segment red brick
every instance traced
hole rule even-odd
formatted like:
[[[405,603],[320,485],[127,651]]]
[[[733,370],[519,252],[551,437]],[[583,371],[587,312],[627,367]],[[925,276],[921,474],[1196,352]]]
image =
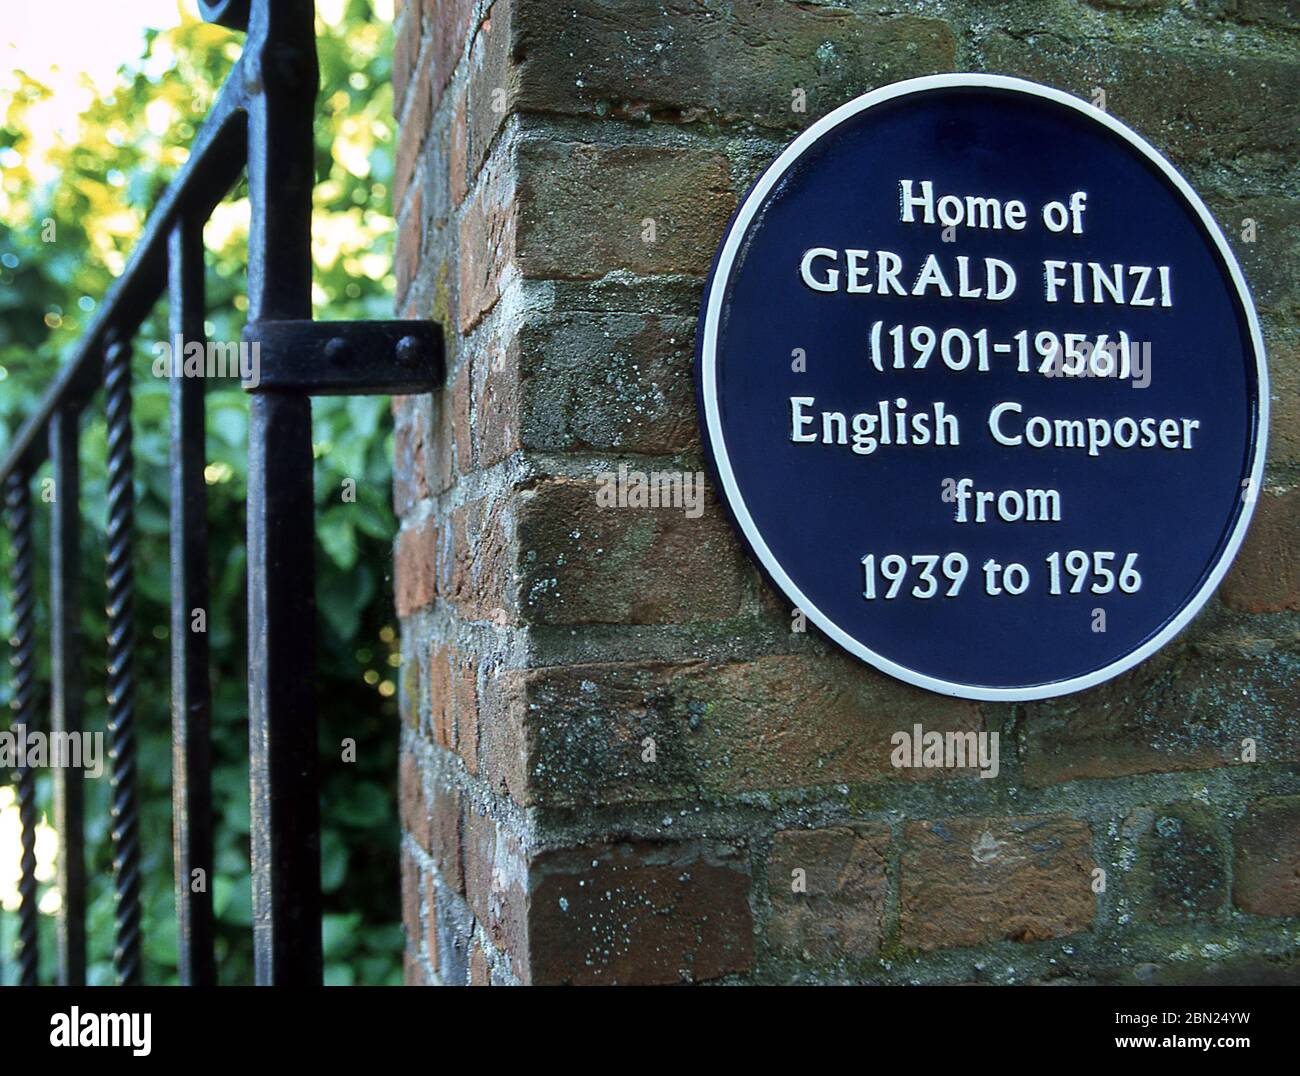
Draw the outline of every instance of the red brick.
[[[611,272],[705,274],[736,202],[726,156],[702,150],[640,145],[608,147],[591,143],[527,142],[519,148],[519,217],[517,246],[520,270],[525,277],[543,279],[597,279]],[[653,221],[653,240],[649,240],[646,222]]]
[[[439,968],[439,950],[437,928],[437,887],[433,875],[427,871],[421,871],[424,895],[424,910],[426,926],[424,933],[424,941],[427,961],[431,967]]]
[[[693,376],[695,317],[612,313],[602,314],[574,313],[552,319],[534,318],[521,329],[508,353],[505,375],[519,378],[519,387],[506,383],[520,398],[515,430],[527,448],[544,451],[610,450],[660,455],[699,451],[699,436]]]
[[[395,115],[400,116],[405,98],[406,90],[419,53],[421,30],[420,8],[418,4],[408,4],[399,18],[395,36],[392,66],[392,79]]]
[[[476,175],[490,149],[492,141],[508,114],[513,110],[517,89],[517,72],[511,62],[512,13],[514,0],[497,0],[489,10],[475,37],[471,51],[467,93],[468,161],[470,178]]]
[[[527,771],[529,760],[523,716],[526,712],[521,675],[493,663],[484,672],[480,697],[479,750],[479,775],[489,788],[521,805],[529,802]]]
[[[1266,342],[1268,354],[1271,399],[1268,451],[1269,464],[1283,473],[1300,473],[1300,331],[1274,333]]]
[[[524,978],[528,940],[527,909],[528,866],[521,843],[509,830],[471,807],[467,815],[465,835],[465,877],[467,898],[471,909],[496,949],[507,955],[516,974]]]
[[[431,729],[435,743],[448,750],[454,750],[455,742],[454,708],[450,654],[446,646],[435,643],[430,652],[429,687]]]
[[[1034,818],[957,818],[906,824],[900,872],[900,942],[906,947],[926,950],[977,945],[1004,939],[1021,942],[1039,941],[1088,930],[1095,916],[1096,900],[1092,887],[1091,833],[1087,823],[1070,818],[1038,817]]]
[[[435,576],[433,526],[431,520],[404,529],[398,534],[394,563],[395,599],[398,616],[404,618],[432,603],[434,596]]]
[[[1264,647],[1251,631],[1211,633],[1199,623],[1184,636],[1130,671],[1100,686],[1060,698],[1025,706],[1023,757],[1026,781],[1031,784],[1208,769],[1239,763],[1244,737],[1259,740],[1261,760],[1300,762],[1300,716],[1294,704],[1296,678],[1300,663],[1296,638],[1269,641]]]
[[[459,614],[463,619],[507,623],[513,621],[513,574],[502,516],[505,510],[502,501],[484,498],[458,506],[442,521],[439,540],[437,592],[457,606]]]
[[[424,0],[425,17],[432,29],[433,43],[434,94],[439,97],[450,79],[463,52],[464,43],[472,24],[474,0]]]
[[[603,623],[682,623],[724,619],[737,615],[752,574],[722,510],[710,494],[702,515],[692,520],[682,508],[599,508],[596,500],[602,481],[555,478],[542,481],[523,493],[517,505],[519,545],[524,557],[519,591],[527,620],[544,624]]]
[[[455,368],[451,383],[446,390],[436,395],[432,405],[433,432],[429,478],[430,491],[436,495],[447,492],[454,484],[458,475],[472,471],[472,450],[471,425],[472,403],[470,380],[470,362],[468,358]]]
[[[911,688],[839,654],[822,657],[770,656],[746,662],[610,663],[513,671],[504,675],[518,684],[509,701],[509,717],[493,716],[494,736],[509,728],[522,728],[528,747],[528,786],[510,790],[519,803],[557,805],[628,802],[886,780],[920,780],[944,777],[978,780],[975,770],[894,769],[890,760],[893,734],[921,724],[926,731],[978,731],[983,727],[977,704]],[[646,737],[655,740],[655,762],[643,762]]]
[[[418,955],[408,948],[403,951],[403,983],[407,986],[423,986],[430,985],[425,972],[423,964]]]
[[[422,62],[411,88],[411,98],[406,115],[400,125],[394,165],[393,194],[394,216],[400,215],[421,148],[428,133],[430,118],[430,99],[429,66],[427,62]]]
[[[471,940],[471,945],[469,961],[469,986],[492,986],[491,975],[486,955],[477,938]]]
[[[478,762],[479,712],[477,681],[478,665],[472,653],[449,644],[435,643],[432,648],[430,666],[430,681],[432,726],[435,742],[445,748],[456,751],[462,756],[470,773],[476,773]]]
[[[414,400],[412,406],[404,407],[394,424],[394,465],[393,498],[394,512],[400,517],[410,513],[417,503],[430,497],[427,468],[428,426],[428,408],[414,405]]]
[[[1300,201],[1293,197],[1259,196],[1244,198],[1230,198],[1211,190],[1205,194],[1207,203],[1239,261],[1259,313],[1266,318],[1276,318],[1279,324],[1293,324],[1300,315],[1300,266],[1287,254],[1300,246]],[[1246,221],[1253,222],[1253,227],[1247,232]],[[1270,340],[1270,358],[1275,358]]]
[[[534,859],[528,922],[530,981],[539,984],[663,984],[705,981],[750,970],[753,962],[753,927],[749,904],[750,873],[747,858],[728,846],[704,842],[637,842],[598,845],[545,853]]]
[[[983,59],[989,70],[1030,78],[1091,100],[1094,87],[1106,89],[1106,110],[1130,125],[1183,168],[1196,164],[1215,168],[1221,185],[1223,168],[1247,176],[1252,186],[1293,158],[1300,147],[1300,131],[1277,101],[1295,99],[1300,92],[1300,67],[1288,60],[1217,49],[1186,50],[1125,45],[1092,34],[1073,38],[1058,32],[1057,17],[1046,8],[1029,8],[1029,18],[1043,30],[1037,33],[1028,25],[995,31],[982,44]]]
[[[883,938],[883,916],[888,893],[886,854],[891,837],[887,824],[855,824],[811,830],[790,830],[776,833],[767,867],[771,913],[767,931],[768,941],[777,952],[821,963],[843,959],[858,960],[876,955]]]
[[[464,822],[459,789],[454,785],[436,782],[433,789],[430,834],[431,842],[430,853],[445,885],[454,892],[465,895],[463,834]]]
[[[399,785],[400,815],[403,831],[411,836],[424,851],[429,851],[432,843],[431,815],[425,796],[423,777],[418,761],[412,753],[405,750],[401,753],[399,767]]]
[[[464,209],[459,232],[460,275],[458,316],[461,333],[467,333],[492,309],[501,293],[502,276],[513,268],[516,237],[516,210],[513,186],[495,165],[489,164]]]
[[[450,194],[453,207],[459,207],[467,192],[469,183],[468,159],[467,90],[463,89],[455,97],[450,124],[450,149],[448,157],[449,183]]]
[[[1244,817],[1238,821],[1234,834],[1235,854],[1233,883],[1234,901],[1237,907],[1250,914],[1269,916],[1300,916],[1300,796],[1267,798],[1253,803]]]
[[[420,916],[421,900],[419,879],[420,869],[409,850],[403,849],[401,853],[401,897],[405,937],[408,950],[418,954],[423,934],[423,927]]]
[[[1284,490],[1265,490],[1260,493],[1250,528],[1234,563],[1220,588],[1221,599],[1231,608],[1250,613],[1275,612],[1300,610],[1300,485]]]
[[[520,417],[517,353],[502,346],[499,340],[493,339],[474,359],[473,364],[476,429],[474,457],[476,466],[481,470],[490,467],[511,455],[519,446]]]
[[[954,69],[957,45],[953,32],[942,19],[858,13],[845,4],[765,3],[761,0],[732,0],[722,10],[699,0],[668,5],[652,0],[623,0],[615,12],[599,0],[521,0],[516,9],[523,68],[520,107],[531,110],[685,123],[736,122],[777,128],[802,126],[866,90],[909,77]],[[806,111],[795,112],[792,105],[795,87],[806,93]]]
[[[395,255],[396,290],[398,295],[405,295],[418,268],[423,238],[423,214],[421,189],[417,186],[398,226]]]

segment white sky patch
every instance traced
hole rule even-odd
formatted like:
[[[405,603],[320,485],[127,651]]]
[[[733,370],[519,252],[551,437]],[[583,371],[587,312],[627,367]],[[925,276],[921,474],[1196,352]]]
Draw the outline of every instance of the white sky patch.
[[[112,0],[111,5],[98,0],[42,0],[18,2],[7,2],[0,25],[0,98],[17,87],[17,70],[49,87],[54,95],[31,110],[31,131],[39,159],[47,158],[50,147],[57,142],[75,144],[78,133],[78,116],[91,104],[95,94],[111,91],[120,65],[139,62],[146,28],[167,29],[180,25],[182,11],[197,17],[197,0]]]

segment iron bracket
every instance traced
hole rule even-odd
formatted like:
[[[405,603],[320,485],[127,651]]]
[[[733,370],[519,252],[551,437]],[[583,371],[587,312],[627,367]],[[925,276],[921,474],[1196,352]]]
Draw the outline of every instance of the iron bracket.
[[[335,322],[304,320],[266,320],[247,324],[242,338],[250,346],[251,374],[241,383],[246,392],[315,395],[416,395],[434,391],[444,378],[444,353],[441,327],[433,322],[412,320]]]

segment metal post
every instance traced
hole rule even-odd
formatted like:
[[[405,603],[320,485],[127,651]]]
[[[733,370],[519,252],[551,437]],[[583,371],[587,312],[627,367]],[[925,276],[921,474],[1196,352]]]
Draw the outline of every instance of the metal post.
[[[20,469],[9,476],[6,486],[7,522],[11,538],[11,563],[10,572],[14,627],[11,645],[13,732],[20,737],[32,729],[35,710],[35,606],[30,485],[28,475]],[[19,985],[37,986],[38,954],[38,893],[35,875],[36,771],[24,763],[17,768],[17,792],[20,826],[19,928],[17,950]]]
[[[321,936],[319,767],[315,691],[314,511],[310,403],[305,396],[266,392],[249,400],[248,546],[251,833],[256,981],[260,984],[319,984],[322,974]],[[251,206],[249,249],[249,320],[311,318],[310,222],[314,164],[312,125],[318,79],[311,0],[255,0],[249,20],[249,186]]]
[[[140,855],[137,792],[137,757],[134,704],[133,524],[134,514],[130,347],[115,339],[106,348],[105,376],[108,458],[108,503],[106,571],[108,745],[109,749],[114,881],[116,902],[114,967],[120,985],[138,985],[141,973]]]
[[[211,807],[210,687],[207,625],[208,605],[208,552],[205,453],[204,379],[181,376],[181,355],[175,355],[170,385],[170,483],[171,631],[174,863],[180,980],[185,985],[214,985],[213,842]],[[204,341],[204,261],[202,220],[184,216],[175,226],[169,240],[169,312],[172,339],[187,343]]]
[[[51,596],[51,731],[68,743],[81,735],[83,722],[80,614],[81,531],[78,443],[79,415],[74,409],[55,410],[50,420],[49,449],[54,482],[51,521],[50,564]],[[58,880],[61,899],[58,923],[59,980],[62,985],[84,985],[86,970],[86,874],[84,844],[84,789],[82,768],[62,765],[53,770],[55,825],[60,837]]]

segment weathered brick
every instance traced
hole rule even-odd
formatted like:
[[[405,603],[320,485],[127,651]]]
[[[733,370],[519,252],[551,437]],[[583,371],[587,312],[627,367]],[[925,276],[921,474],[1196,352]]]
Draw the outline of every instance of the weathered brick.
[[[596,508],[600,481],[553,477],[525,490],[518,501],[518,533],[522,559],[520,593],[524,616],[534,623],[684,623],[728,618],[738,613],[750,571],[718,504],[706,497],[704,513],[692,520],[683,508]]]
[[[771,915],[767,930],[768,941],[777,952],[820,963],[863,959],[876,955],[882,942],[884,909],[887,897],[886,853],[890,838],[889,826],[881,824],[858,824],[809,830],[790,830],[776,833],[767,866]]]
[[[404,848],[400,854],[401,894],[403,925],[408,952],[419,954],[423,937],[423,927],[421,919],[420,869],[411,852]]]
[[[435,100],[440,97],[464,51],[464,43],[473,23],[474,0],[423,0],[425,19],[431,28],[433,49],[432,66],[433,74],[432,83]]]
[[[423,218],[422,191],[417,186],[403,215],[403,219],[398,229],[394,260],[397,295],[405,295],[417,271],[423,236]]]
[[[472,808],[467,812],[465,834],[465,875],[467,899],[471,910],[495,948],[509,957],[514,972],[522,978],[527,974],[524,962],[528,954],[529,932],[527,905],[529,867],[522,844],[504,825]]]
[[[1300,29],[1300,2],[1296,0],[1230,0],[1228,7],[1233,17],[1244,23],[1259,23],[1289,29]]]
[[[429,409],[416,405],[404,408],[394,425],[394,456],[393,503],[394,511],[399,517],[409,514],[418,502],[431,496],[428,481],[427,460]]]
[[[1277,641],[1245,650],[1213,635],[1175,642],[1130,671],[1098,687],[1058,699],[1026,705],[1023,748],[1026,779],[1034,785],[1073,780],[1205,769],[1239,762],[1244,738],[1258,739],[1261,761],[1300,761],[1300,716],[1294,704],[1294,686],[1300,667],[1295,639]]]
[[[491,6],[475,37],[470,53],[467,102],[468,166],[470,178],[476,175],[490,149],[494,137],[513,108],[517,90],[517,70],[511,62],[511,46],[512,22],[515,0],[498,0]]]
[[[921,779],[958,772],[975,780],[975,770],[893,769],[891,737],[920,723],[927,731],[978,731],[982,724],[977,704],[921,691],[866,668],[844,655],[821,657],[770,656],[747,662],[617,663],[548,668],[515,672],[521,687],[513,701],[515,720],[527,730],[530,783],[521,801],[549,804],[607,803],[896,779]],[[654,742],[654,762],[645,761],[647,740]]]
[[[976,945],[1003,939],[1028,943],[1088,930],[1095,916],[1095,898],[1091,888],[1093,864],[1090,829],[1085,822],[1063,817],[1030,817],[1022,818],[963,818],[907,823],[900,872],[900,940],[905,947],[927,950]]]
[[[428,134],[430,115],[430,69],[427,61],[422,61],[411,86],[409,105],[399,131],[394,164],[393,193],[394,215],[400,213],[423,145]]]
[[[1271,400],[1268,452],[1268,467],[1289,475],[1300,475],[1300,331],[1270,334],[1266,344],[1268,352]]]
[[[509,557],[509,544],[502,517],[505,510],[501,500],[482,498],[456,507],[441,523],[438,541],[437,568],[437,591],[458,607],[459,616],[467,620],[483,620],[505,624],[513,619],[514,600],[513,571]]]
[[[863,91],[905,78],[954,68],[956,60],[955,34],[941,18],[859,14],[845,6],[736,0],[722,8],[702,0],[666,5],[650,0],[630,0],[614,8],[597,0],[520,0],[515,17],[520,31],[520,107],[527,110],[685,122],[747,122],[775,128],[801,127]],[[795,90],[803,90],[803,109],[796,110]]]
[[[1237,907],[1250,914],[1270,916],[1300,916],[1300,795],[1265,799],[1252,804],[1245,816],[1238,821],[1234,833],[1235,854],[1233,880],[1234,901]]]
[[[509,359],[517,370],[523,399],[522,438],[525,447],[543,451],[609,450],[653,454],[671,454],[698,449],[699,439],[694,400],[693,353],[695,318],[614,313],[575,315],[531,323],[519,333],[517,348]]]
[[[1107,111],[1126,122],[1182,167],[1220,165],[1257,179],[1284,169],[1300,149],[1300,129],[1276,102],[1300,97],[1300,65],[1262,56],[1213,50],[1143,49],[1097,37],[1060,35],[1053,8],[1030,9],[1042,32],[1021,25],[1014,34],[998,28],[981,44],[986,68],[1034,79],[1091,100],[1095,87],[1105,89]]]
[[[448,750],[455,750],[454,692],[452,686],[452,673],[450,655],[446,646],[436,643],[431,648],[428,681],[430,705],[430,730],[436,744]]]
[[[434,596],[435,571],[434,560],[433,524],[428,521],[402,529],[397,538],[394,560],[395,600],[398,616],[404,618],[431,603]]]
[[[1300,316],[1300,264],[1289,254],[1300,246],[1300,200],[1271,196],[1232,199],[1210,193],[1207,202],[1239,261],[1258,311],[1265,317],[1273,317],[1293,324]]]
[[[403,724],[414,732],[419,729],[421,717],[421,667],[422,663],[419,653],[421,643],[416,634],[412,632],[403,637],[403,651],[400,680],[399,703]]]
[[[472,424],[473,418],[472,373],[473,365],[472,356],[468,354],[458,368],[445,402],[446,417],[449,433],[447,444],[448,457],[449,481],[456,476],[470,473],[474,468]]]
[[[437,970],[442,985],[461,986],[467,983],[470,945],[473,934],[473,917],[460,899],[449,897],[437,901],[436,908],[432,909],[436,923],[438,965]]]
[[[495,304],[501,293],[503,275],[513,268],[516,239],[516,208],[512,179],[503,171],[504,161],[488,165],[464,208],[459,231],[460,276],[458,316],[461,333],[469,332]]]
[[[1089,5],[1104,10],[1124,10],[1133,11],[1158,9],[1168,6],[1171,0],[1085,0]]]
[[[1300,610],[1300,485],[1283,490],[1265,490],[1260,493],[1250,528],[1234,563],[1220,588],[1220,597],[1231,608],[1253,613]]]
[[[460,790],[455,784],[435,782],[432,794],[429,851],[446,887],[464,896],[465,890],[463,842],[462,836],[464,824]]]
[[[397,21],[395,32],[392,66],[392,83],[395,115],[400,117],[408,86],[418,56],[421,33],[421,12],[418,4],[405,5]]]
[[[449,644],[435,643],[432,649],[430,671],[432,725],[435,740],[440,746],[455,751],[463,757],[470,773],[477,773],[479,714],[477,684],[478,665],[472,653]]]
[[[403,949],[403,986],[422,986],[429,985],[422,963],[417,954],[413,953],[409,947]]]
[[[517,247],[520,270],[528,278],[597,279],[610,272],[703,274],[708,270],[718,241],[735,206],[729,163],[721,154],[701,150],[639,145],[609,147],[582,143],[530,141],[519,146],[519,217]]]
[[[410,835],[423,850],[429,851],[432,841],[431,814],[425,796],[423,776],[417,760],[413,753],[405,750],[401,753],[399,765],[399,784],[400,818],[404,832]]]
[[[529,797],[527,736],[523,717],[527,707],[521,673],[505,670],[493,661],[484,671],[480,698],[479,751],[479,773],[482,780],[496,793],[523,805]]]
[[[439,945],[437,923],[437,885],[433,876],[428,870],[421,870],[423,892],[424,922],[424,942],[426,958],[431,967],[439,967]]]
[[[479,469],[489,468],[509,456],[520,447],[519,435],[520,427],[519,375],[516,353],[494,337],[473,359],[475,425],[474,442],[474,460]]]
[[[468,165],[469,160],[467,115],[468,99],[466,89],[461,89],[457,95],[452,106],[449,135],[450,147],[448,158],[448,175],[451,204],[457,208],[464,199],[470,184]]]
[[[492,986],[490,970],[486,955],[481,945],[476,938],[471,940],[468,975],[469,986]]]
[[[1126,837],[1135,841],[1138,855],[1133,869],[1134,913],[1140,919],[1166,925],[1192,920],[1218,911],[1225,903],[1227,892],[1227,850],[1211,811],[1201,803],[1190,801],[1153,808],[1138,808],[1125,819],[1123,830]]]
[[[749,970],[753,960],[753,927],[749,904],[750,871],[747,857],[726,845],[710,842],[664,842],[616,842],[543,853],[534,860],[528,913],[529,977],[534,984],[663,984],[705,981]]]

